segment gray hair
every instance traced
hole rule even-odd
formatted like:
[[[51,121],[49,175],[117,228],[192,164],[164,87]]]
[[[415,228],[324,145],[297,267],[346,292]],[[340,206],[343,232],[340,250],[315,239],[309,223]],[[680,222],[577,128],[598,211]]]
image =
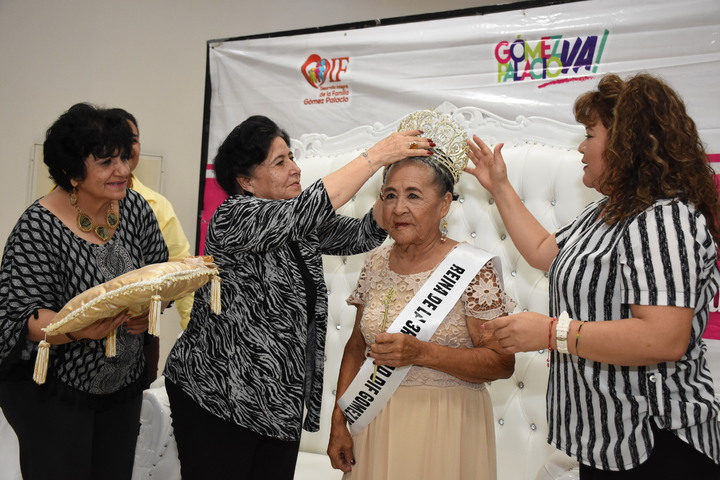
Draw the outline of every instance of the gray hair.
[[[453,200],[457,199],[457,195],[453,191],[454,182],[451,173],[432,156],[420,156],[416,157],[408,157],[393,164],[385,168],[383,172],[383,185],[385,185],[387,175],[394,166],[406,163],[414,163],[423,164],[429,167],[432,173],[433,183],[438,189],[441,196],[445,195],[447,193],[451,193],[453,197]]]

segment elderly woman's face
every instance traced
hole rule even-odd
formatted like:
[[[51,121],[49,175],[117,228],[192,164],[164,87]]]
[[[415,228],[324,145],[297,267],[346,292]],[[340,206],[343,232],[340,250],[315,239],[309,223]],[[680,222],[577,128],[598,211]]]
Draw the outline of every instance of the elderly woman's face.
[[[450,193],[441,196],[438,188],[434,183],[434,174],[429,166],[421,163],[405,162],[393,166],[388,173],[382,190],[383,196],[382,208],[383,224],[392,238],[400,245],[429,242],[440,238],[440,221],[448,212],[452,197]]]
[[[86,175],[84,179],[77,181],[73,180],[72,183],[85,198],[85,203],[89,200],[101,203],[124,198],[128,179],[130,173],[129,162],[127,158],[123,158],[118,154],[114,156],[106,158],[97,158],[91,154],[85,159]]]
[[[238,181],[244,190],[252,193],[255,197],[274,200],[295,198],[301,192],[300,179],[300,169],[295,162],[293,155],[283,138],[277,136],[271,144],[268,154],[265,160],[255,167],[250,177],[238,177]]]

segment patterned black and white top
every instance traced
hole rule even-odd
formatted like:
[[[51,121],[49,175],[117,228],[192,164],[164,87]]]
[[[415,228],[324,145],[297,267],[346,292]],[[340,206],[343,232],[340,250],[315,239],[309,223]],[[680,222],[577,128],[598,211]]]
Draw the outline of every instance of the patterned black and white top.
[[[552,316],[566,310],[571,318],[588,321],[606,321],[631,317],[630,304],[688,307],[694,309],[690,342],[686,354],[678,361],[640,367],[611,365],[553,352],[547,398],[549,426],[549,442],[584,464],[603,470],[628,470],[646,460],[654,443],[650,422],[671,432],[720,464],[720,425],[717,421],[720,407],[714,399],[713,383],[704,355],[706,348],[701,337],[707,325],[710,303],[718,289],[717,249],[703,217],[693,205],[670,199],[658,201],[648,209],[622,224],[609,226],[598,219],[604,199],[587,207],[574,222],[558,231],[555,236],[560,250],[550,269],[550,308]]]
[[[327,316],[327,291],[323,276],[322,255],[350,255],[368,251],[382,243],[387,235],[376,223],[371,212],[359,219],[337,215],[333,210],[323,183],[320,179],[294,199],[273,201],[238,195],[229,198],[215,212],[208,230],[205,254],[212,255],[221,272],[222,314],[210,314],[208,303],[209,288],[204,287],[197,292],[189,326],[177,341],[166,362],[165,375],[206,410],[219,417],[263,435],[285,440],[298,440],[302,429],[318,431],[323,381],[325,340]],[[303,404],[307,407],[307,416],[302,423]]]
[[[112,238],[104,245],[94,244],[78,237],[54,215],[36,201],[26,209],[8,238],[3,255],[0,277],[0,370],[4,379],[20,375],[31,379],[38,344],[26,340],[28,319],[37,309],[49,309],[57,312],[72,298],[90,288],[136,268],[167,260],[167,250],[151,207],[138,193],[128,189],[126,197],[119,203],[120,223]],[[109,396],[119,397],[141,390],[141,376],[144,366],[143,335],[131,335],[121,326],[117,334],[117,355],[108,359],[105,355],[105,340],[76,342],[51,346],[47,388],[60,388],[63,393],[87,403],[111,400]]]

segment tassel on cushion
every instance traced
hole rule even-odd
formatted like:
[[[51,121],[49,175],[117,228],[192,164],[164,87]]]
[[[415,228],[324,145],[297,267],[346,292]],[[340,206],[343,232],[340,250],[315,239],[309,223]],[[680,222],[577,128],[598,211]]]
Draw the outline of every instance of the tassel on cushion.
[[[106,336],[106,349],[105,351],[106,357],[114,357],[116,354],[116,329],[115,329]]]
[[[48,369],[49,355],[50,344],[44,340],[39,343],[34,370],[33,380],[37,383],[41,385],[45,383]]]
[[[161,312],[161,296],[156,294],[151,297],[149,311],[149,320],[148,333],[154,336],[159,336],[159,319]]]
[[[216,275],[211,278],[210,307],[212,312],[216,314],[221,314],[221,294],[220,290],[221,280],[219,276]]]

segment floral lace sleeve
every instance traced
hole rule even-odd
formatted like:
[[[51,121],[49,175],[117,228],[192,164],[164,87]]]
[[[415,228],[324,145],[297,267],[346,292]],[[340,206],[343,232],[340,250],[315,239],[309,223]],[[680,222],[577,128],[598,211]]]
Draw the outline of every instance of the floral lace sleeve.
[[[359,276],[355,289],[350,294],[350,295],[346,300],[347,304],[353,306],[365,306],[367,300],[366,296],[371,285],[371,280],[369,277],[369,272],[372,271],[374,263],[377,261],[378,255],[378,250],[383,247],[379,247],[378,249],[373,250],[369,253],[361,270]]]
[[[515,301],[505,292],[499,278],[497,271],[494,266],[492,261],[489,261],[480,271],[467,288],[465,294],[467,301],[463,302],[465,307],[465,315],[482,320],[490,320],[512,312],[516,305]]]
[[[350,295],[346,300],[347,304],[353,306],[361,306],[365,304],[364,297],[367,290],[367,274],[366,270],[367,264],[365,264],[362,269],[359,276],[357,285]]]

